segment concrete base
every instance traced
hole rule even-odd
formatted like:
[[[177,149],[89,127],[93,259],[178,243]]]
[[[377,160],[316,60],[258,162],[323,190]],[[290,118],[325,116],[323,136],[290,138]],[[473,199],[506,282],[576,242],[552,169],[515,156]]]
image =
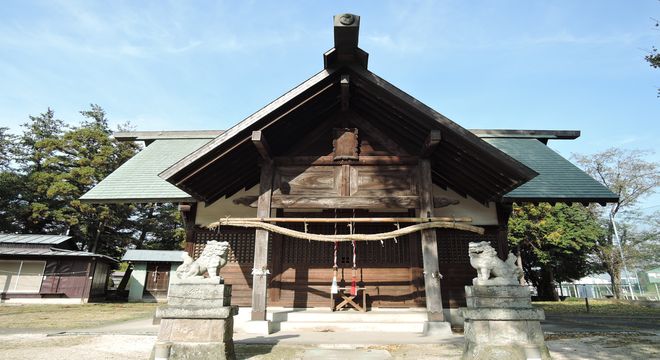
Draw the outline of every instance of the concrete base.
[[[444,336],[448,337],[452,336],[451,325],[449,322],[439,321],[428,321],[424,323],[424,327],[423,332],[424,336]]]
[[[425,308],[396,309],[390,308],[382,309],[374,308],[367,312],[361,312],[352,310],[340,311],[332,311],[328,309],[319,308],[301,309],[274,307],[268,307],[267,318],[270,322],[268,329],[270,333],[317,332],[321,333],[340,332],[354,332],[358,333],[373,332],[382,333],[386,332],[401,333],[422,334],[428,318]],[[235,330],[240,333],[264,335],[266,326],[250,320],[250,308],[241,308],[235,319]],[[451,335],[449,324],[443,324],[441,332],[446,335]]]
[[[468,308],[462,308],[462,312],[465,319],[464,325],[465,343],[463,359],[468,360],[476,359],[549,360],[550,356],[540,325],[540,320],[544,319],[543,310],[532,307],[528,289],[521,286],[466,286]]]
[[[157,360],[206,360],[229,359],[236,359],[233,342],[227,343],[220,342],[208,343],[183,343],[157,342],[151,355],[150,359]]]
[[[220,284],[190,284],[176,283],[170,285],[169,305],[159,308],[155,315],[161,319],[157,340],[149,359],[158,360],[226,359],[235,359],[233,337],[233,318],[237,311],[237,307],[229,305],[231,296],[231,286]]]
[[[241,330],[246,333],[250,334],[261,335],[269,335],[275,331],[274,327],[274,323],[268,320],[261,320],[263,321],[255,320],[251,320],[241,323]]]

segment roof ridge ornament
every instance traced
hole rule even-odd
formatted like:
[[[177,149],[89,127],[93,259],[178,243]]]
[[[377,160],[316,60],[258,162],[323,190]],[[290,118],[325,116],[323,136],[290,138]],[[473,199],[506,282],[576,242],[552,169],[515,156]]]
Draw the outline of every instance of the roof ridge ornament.
[[[360,20],[360,16],[348,13],[335,15],[333,18],[334,30],[334,47],[324,54],[324,68],[328,68],[335,67],[346,64],[357,64],[366,69],[367,67],[368,54],[358,47]]]

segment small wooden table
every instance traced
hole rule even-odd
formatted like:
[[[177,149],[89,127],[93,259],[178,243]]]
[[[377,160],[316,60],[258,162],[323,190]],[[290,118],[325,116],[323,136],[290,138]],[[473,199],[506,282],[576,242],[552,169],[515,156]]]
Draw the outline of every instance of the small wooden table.
[[[339,310],[346,307],[351,306],[357,310],[362,312],[366,312],[366,287],[358,287],[356,295],[350,295],[350,287],[343,287],[338,289],[339,290],[338,294],[330,294],[331,306],[331,311]],[[358,298],[361,292],[361,305],[354,301],[357,296]],[[338,305],[335,300],[335,295],[339,295],[341,301]]]

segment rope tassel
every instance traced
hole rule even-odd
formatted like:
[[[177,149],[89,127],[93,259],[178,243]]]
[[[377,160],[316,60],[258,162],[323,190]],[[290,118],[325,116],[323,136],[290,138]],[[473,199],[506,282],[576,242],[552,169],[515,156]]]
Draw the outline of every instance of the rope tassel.
[[[333,277],[331,287],[331,294],[338,294],[337,275],[338,270],[337,263],[337,258],[338,242],[334,242],[334,258],[333,273]]]
[[[357,295],[357,289],[356,274],[357,270],[356,261],[356,242],[352,240],[353,252],[353,257],[352,278],[350,291],[350,295],[355,296]]]

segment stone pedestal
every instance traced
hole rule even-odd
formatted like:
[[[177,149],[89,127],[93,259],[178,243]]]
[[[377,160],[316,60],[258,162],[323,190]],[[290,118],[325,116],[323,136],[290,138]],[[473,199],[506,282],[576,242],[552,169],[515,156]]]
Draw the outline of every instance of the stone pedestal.
[[[151,355],[150,360],[209,359],[235,359],[233,339],[233,316],[237,314],[237,307],[231,305],[231,285],[203,283],[174,283],[169,286],[168,305],[157,309],[156,316],[161,318],[160,327],[157,340]]]
[[[464,318],[465,342],[463,359],[508,359],[512,360],[533,359],[543,360],[550,359],[549,353],[544,341],[544,337],[540,325],[540,320],[545,319],[543,309],[534,308],[531,304],[530,292],[526,287],[518,286],[475,286],[465,286],[467,304],[467,308],[460,308]]]

